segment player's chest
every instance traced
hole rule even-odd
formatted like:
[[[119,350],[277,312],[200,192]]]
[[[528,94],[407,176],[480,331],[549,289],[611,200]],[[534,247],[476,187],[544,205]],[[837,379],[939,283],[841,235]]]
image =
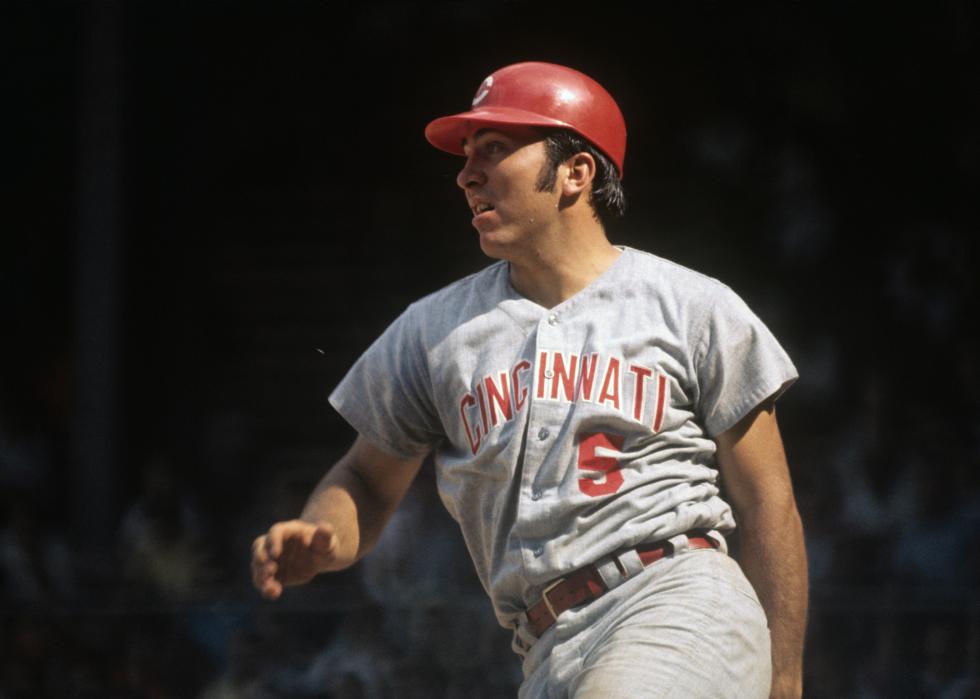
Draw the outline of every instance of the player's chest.
[[[542,410],[553,416],[577,412],[584,415],[601,416],[653,432],[660,431],[672,403],[684,400],[687,370],[681,341],[654,319],[577,316],[562,317],[559,313],[547,313],[531,322],[518,323],[504,316],[496,323],[485,323],[477,332],[460,334],[450,339],[430,355],[430,373],[447,431],[475,456],[497,435],[510,433],[525,416]]]

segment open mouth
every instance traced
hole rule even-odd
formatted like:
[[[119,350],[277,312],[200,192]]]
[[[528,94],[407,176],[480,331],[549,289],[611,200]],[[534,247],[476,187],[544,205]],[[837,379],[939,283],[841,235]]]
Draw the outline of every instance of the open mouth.
[[[479,215],[488,211],[494,210],[494,206],[490,204],[485,203],[481,203],[473,207],[474,214]]]

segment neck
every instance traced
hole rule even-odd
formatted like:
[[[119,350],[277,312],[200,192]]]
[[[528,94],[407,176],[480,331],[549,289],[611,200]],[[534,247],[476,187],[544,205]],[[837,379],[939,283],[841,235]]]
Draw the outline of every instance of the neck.
[[[596,223],[595,227],[588,230],[580,229],[577,235],[569,230],[550,237],[545,241],[541,241],[525,254],[510,261],[510,279],[515,289],[525,297],[546,308],[557,306],[583,289],[610,267],[622,252],[609,242],[601,226]]]

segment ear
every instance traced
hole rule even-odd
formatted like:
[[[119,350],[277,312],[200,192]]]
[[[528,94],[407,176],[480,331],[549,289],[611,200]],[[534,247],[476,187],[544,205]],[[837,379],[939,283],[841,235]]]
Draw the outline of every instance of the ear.
[[[580,152],[567,160],[564,164],[568,171],[562,182],[562,194],[567,197],[576,196],[588,190],[596,174],[596,163],[592,155],[586,152]]]

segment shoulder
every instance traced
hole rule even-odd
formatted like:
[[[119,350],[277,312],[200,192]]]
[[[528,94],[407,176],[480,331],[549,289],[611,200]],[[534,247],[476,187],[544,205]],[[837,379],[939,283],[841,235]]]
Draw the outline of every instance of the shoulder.
[[[442,304],[459,302],[460,297],[468,298],[478,291],[483,295],[501,285],[500,281],[506,283],[508,271],[507,263],[499,261],[435,291],[419,299],[412,305],[431,306],[437,306]]]
[[[719,300],[736,296],[734,291],[727,285],[718,279],[652,253],[632,248],[624,247],[624,253],[630,256],[630,274],[639,282],[653,289],[663,301],[672,301],[685,306],[709,307]]]
[[[505,296],[508,285],[508,268],[505,262],[497,262],[485,268],[433,292],[415,301],[410,307],[418,312],[447,311],[453,310],[466,312],[473,306],[493,306]]]
[[[507,263],[497,262],[485,268],[433,292],[417,300],[406,309],[404,316],[420,325],[437,332],[442,328],[457,326],[476,316],[487,313],[511,295]]]

